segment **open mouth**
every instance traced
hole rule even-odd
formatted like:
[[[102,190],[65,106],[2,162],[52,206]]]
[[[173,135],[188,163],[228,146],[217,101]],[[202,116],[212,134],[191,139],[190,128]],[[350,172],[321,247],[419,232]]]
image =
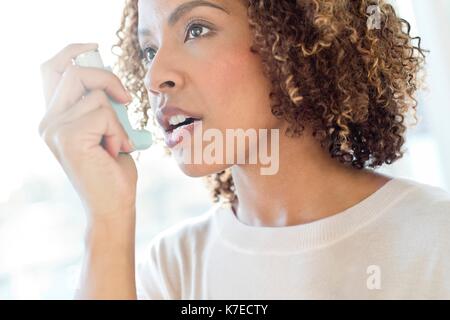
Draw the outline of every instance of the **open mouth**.
[[[186,118],[186,120],[176,125],[170,125],[168,130],[166,131],[169,133],[178,128],[185,127],[183,126],[188,126],[192,124],[196,121],[198,121],[202,119],[190,118]]]
[[[170,125],[168,130],[165,133],[165,140],[164,138],[166,144],[169,148],[173,148],[186,138],[192,137],[192,136],[197,128],[198,123],[200,127],[203,120],[195,118],[187,118],[181,122],[177,124]],[[179,119],[182,120],[184,119]]]

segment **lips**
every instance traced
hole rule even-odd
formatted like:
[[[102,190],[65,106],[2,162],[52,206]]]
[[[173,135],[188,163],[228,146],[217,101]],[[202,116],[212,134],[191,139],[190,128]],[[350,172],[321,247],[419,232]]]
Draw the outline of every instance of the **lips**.
[[[182,141],[181,130],[187,130],[191,135],[193,132],[195,127],[201,122],[202,118],[200,115],[188,112],[180,108],[171,105],[167,105],[157,110],[156,114],[156,118],[158,123],[164,131],[164,136],[166,145],[170,148],[174,147],[176,145]],[[184,123],[179,124],[174,126],[169,123],[169,119],[173,116],[177,115],[183,115],[184,117],[194,119],[194,121],[188,124]]]
[[[181,126],[178,127],[170,131],[164,133],[165,137],[164,138],[166,145],[170,148],[172,148],[179,144],[179,143],[183,141],[183,136],[184,138],[187,133],[192,138],[194,134],[194,131],[201,126],[202,122],[202,120],[197,120],[193,122],[192,123]]]
[[[173,106],[166,106],[164,107],[159,109],[156,113],[156,117],[157,121],[166,133],[168,133],[174,130],[177,126],[174,126],[169,123],[169,120],[172,116],[181,115],[185,116],[187,118],[191,118],[195,120],[200,120],[202,119],[199,115],[187,112],[180,108]]]

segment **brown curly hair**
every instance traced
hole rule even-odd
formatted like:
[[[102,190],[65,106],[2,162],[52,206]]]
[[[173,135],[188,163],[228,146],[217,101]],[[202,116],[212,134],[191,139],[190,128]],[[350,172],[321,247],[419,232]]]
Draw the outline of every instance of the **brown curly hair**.
[[[405,122],[406,116],[411,112],[417,125],[415,94],[423,82],[421,78],[425,56],[420,37],[410,37],[410,24],[404,19],[398,17],[393,7],[384,0],[245,0],[249,24],[254,36],[254,42],[249,50],[261,56],[265,74],[273,82],[270,94],[272,115],[289,123],[286,134],[292,137],[300,136],[307,125],[312,128],[313,135],[332,157],[357,169],[368,167],[375,168],[384,164],[390,164],[402,157],[405,151],[401,149],[405,141],[404,135],[408,126]],[[127,0],[124,10],[120,28],[117,32],[118,42],[112,49],[118,60],[115,68],[127,88],[134,94],[138,101],[136,112],[142,113],[141,126],[146,126],[148,121],[149,99],[143,82],[145,71],[138,40],[138,0]],[[236,197],[231,172],[227,170],[206,177],[212,191],[213,200],[217,202],[221,198],[232,202]],[[376,6],[382,20],[379,28],[369,28],[368,23],[369,16],[368,9],[372,4]]]

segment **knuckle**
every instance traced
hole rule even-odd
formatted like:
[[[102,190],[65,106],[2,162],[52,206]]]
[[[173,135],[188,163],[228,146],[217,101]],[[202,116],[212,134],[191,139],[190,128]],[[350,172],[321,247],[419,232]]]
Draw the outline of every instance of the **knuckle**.
[[[100,111],[103,117],[114,127],[116,127],[119,123],[119,119],[115,111],[112,106],[108,105],[101,105],[99,113]]]
[[[77,76],[79,72],[79,67],[76,65],[75,65],[72,64],[67,67],[62,76],[62,77],[73,78]]]
[[[75,48],[79,46],[79,44],[75,43],[70,43],[66,45],[63,49],[63,51],[71,51],[75,49]]]
[[[116,88],[120,88],[121,90],[126,91],[126,89],[120,78],[117,75],[110,71],[106,70],[107,73],[108,71],[109,77],[109,81],[112,86]]]
[[[52,131],[55,127],[57,123],[58,122],[54,119],[52,117],[49,113],[46,113],[39,123],[38,128],[38,132],[41,138],[46,142],[50,142],[49,138],[51,137]]]
[[[53,142],[56,147],[62,150],[71,144],[70,140],[71,136],[68,131],[66,126],[59,126],[58,128],[54,129],[52,133],[50,134],[49,135],[49,139]]]
[[[46,118],[43,118],[40,122],[38,126],[38,132],[40,137],[43,138],[44,133],[46,128],[46,122],[47,124]]]
[[[52,134],[50,128],[47,128],[42,132],[41,136],[44,142],[47,146],[52,152],[52,153],[56,155],[55,150],[55,148],[52,139]]]
[[[114,121],[118,120],[116,113],[111,106],[107,105],[103,105],[102,108],[105,111],[103,111],[109,118],[110,119]]]
[[[96,89],[94,90],[92,90],[90,94],[94,100],[95,100],[101,103],[102,104],[108,104],[109,102],[107,94],[102,90]]]
[[[44,141],[48,146],[52,147],[53,145],[53,140],[54,128],[45,127],[42,131],[41,136]]]
[[[118,85],[124,89],[125,89],[125,87],[122,82],[120,78],[115,74],[111,72],[111,73],[113,77],[113,79],[117,84]]]

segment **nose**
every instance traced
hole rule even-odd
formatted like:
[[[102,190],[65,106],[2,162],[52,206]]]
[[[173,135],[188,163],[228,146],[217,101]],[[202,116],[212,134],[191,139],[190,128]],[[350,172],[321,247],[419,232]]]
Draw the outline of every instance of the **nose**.
[[[146,87],[147,87],[149,92],[153,95],[158,96],[165,92],[169,91],[173,88],[178,87],[174,80],[162,80],[160,81],[147,81]]]
[[[151,63],[144,80],[146,88],[151,94],[156,96],[173,93],[180,90],[184,85],[184,80],[180,63],[182,59],[174,57],[176,56],[160,48],[158,52]]]

